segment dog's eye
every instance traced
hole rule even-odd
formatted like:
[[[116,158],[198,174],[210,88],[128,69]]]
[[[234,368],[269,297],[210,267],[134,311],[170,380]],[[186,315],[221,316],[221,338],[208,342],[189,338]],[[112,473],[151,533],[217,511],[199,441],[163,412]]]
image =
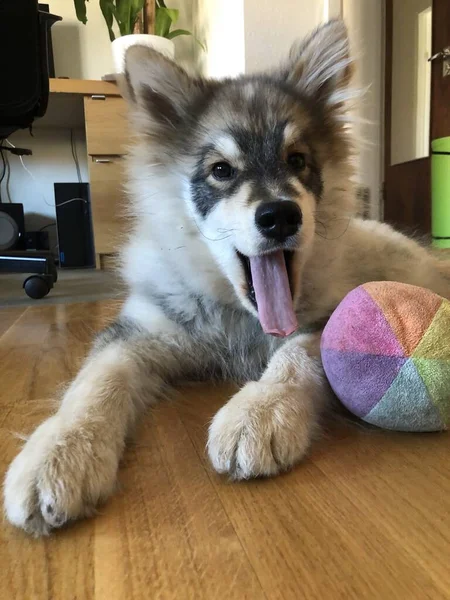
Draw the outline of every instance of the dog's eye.
[[[306,165],[306,159],[304,154],[300,153],[293,153],[289,155],[288,154],[287,160],[288,164],[295,170],[297,171],[301,171],[305,169]]]
[[[225,162],[219,162],[214,164],[212,169],[212,173],[215,179],[223,181],[224,180],[228,180],[234,177],[235,171],[229,163]]]

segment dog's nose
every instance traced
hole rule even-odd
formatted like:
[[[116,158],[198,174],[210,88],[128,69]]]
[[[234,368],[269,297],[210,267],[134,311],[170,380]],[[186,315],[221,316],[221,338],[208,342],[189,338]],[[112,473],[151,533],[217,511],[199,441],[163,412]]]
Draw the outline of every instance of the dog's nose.
[[[268,238],[274,239],[280,242],[284,242],[287,238],[296,234],[300,227],[302,220],[302,214],[298,205],[292,201],[279,201],[260,204],[256,211],[255,218],[256,224],[261,233]]]

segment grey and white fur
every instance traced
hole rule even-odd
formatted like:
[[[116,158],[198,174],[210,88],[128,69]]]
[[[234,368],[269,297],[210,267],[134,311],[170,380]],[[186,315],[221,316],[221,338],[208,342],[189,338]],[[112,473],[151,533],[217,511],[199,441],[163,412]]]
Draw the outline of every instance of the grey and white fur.
[[[123,250],[121,271],[130,291],[118,321],[99,336],[81,371],[65,393],[58,411],[35,430],[9,468],[4,485],[5,511],[10,522],[37,536],[72,520],[92,514],[115,490],[118,466],[128,434],[143,411],[167,393],[168,387],[183,379],[234,379],[244,385],[215,416],[209,429],[208,452],[213,468],[236,479],[275,475],[303,460],[318,429],[321,416],[330,405],[331,396],[322,371],[318,349],[320,333],[305,333],[324,321],[348,291],[367,280],[395,280],[427,287],[444,296],[450,297],[448,267],[414,242],[382,223],[355,219],[355,193],[352,181],[354,150],[347,102],[355,97],[350,85],[352,66],[346,29],[342,21],[330,21],[295,47],[281,69],[258,76],[243,76],[235,80],[209,81],[190,77],[174,63],[146,47],[132,47],[127,53],[123,91],[128,100],[135,133],[128,164],[130,234]],[[251,297],[242,259],[281,249],[291,252],[290,281],[301,332],[284,339],[264,335]],[[262,203],[294,201],[301,212],[301,228],[283,241],[265,238],[255,223],[255,212]]]

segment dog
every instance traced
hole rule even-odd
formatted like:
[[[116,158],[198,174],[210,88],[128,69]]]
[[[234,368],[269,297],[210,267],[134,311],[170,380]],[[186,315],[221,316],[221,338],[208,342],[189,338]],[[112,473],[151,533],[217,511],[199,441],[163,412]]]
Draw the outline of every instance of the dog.
[[[183,379],[229,379],[242,383],[240,391],[216,414],[210,426],[207,450],[214,469],[237,480],[272,475],[291,468],[304,458],[333,399],[319,360],[320,328],[344,296],[357,285],[374,280],[393,280],[423,286],[449,298],[450,282],[448,268],[424,248],[383,223],[357,219],[352,160],[355,153],[348,113],[352,68],[347,31],[342,21],[336,20],[323,25],[293,49],[288,60],[276,71],[219,82],[191,77],[175,63],[148,48],[136,46],[128,50],[122,86],[136,134],[128,161],[130,235],[122,251],[121,271],[130,291],[117,321],[98,336],[82,369],[65,393],[58,411],[35,430],[8,469],[3,490],[8,521],[34,535],[45,534],[69,521],[91,515],[115,490],[118,466],[129,434],[145,409],[166,395],[171,386]]]

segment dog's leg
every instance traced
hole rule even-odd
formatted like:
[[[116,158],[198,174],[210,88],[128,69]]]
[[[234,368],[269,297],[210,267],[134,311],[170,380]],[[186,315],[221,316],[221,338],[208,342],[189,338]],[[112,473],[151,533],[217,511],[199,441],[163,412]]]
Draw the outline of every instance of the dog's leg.
[[[238,479],[272,475],[289,468],[305,456],[318,429],[320,416],[326,405],[331,402],[332,395],[324,375],[319,356],[320,334],[298,336],[284,344],[274,355],[260,380],[246,384],[214,417],[209,431],[208,450],[212,464],[219,473],[227,473]]]
[[[190,353],[188,342],[173,335],[155,338],[132,324],[120,321],[101,336],[91,355],[65,394],[58,412],[36,429],[10,467],[5,479],[4,494],[6,515],[10,522],[35,535],[44,534],[70,520],[93,514],[96,504],[107,498],[115,488],[118,465],[125,446],[125,440],[139,413],[158,398],[167,382],[173,380],[188,367]]]

